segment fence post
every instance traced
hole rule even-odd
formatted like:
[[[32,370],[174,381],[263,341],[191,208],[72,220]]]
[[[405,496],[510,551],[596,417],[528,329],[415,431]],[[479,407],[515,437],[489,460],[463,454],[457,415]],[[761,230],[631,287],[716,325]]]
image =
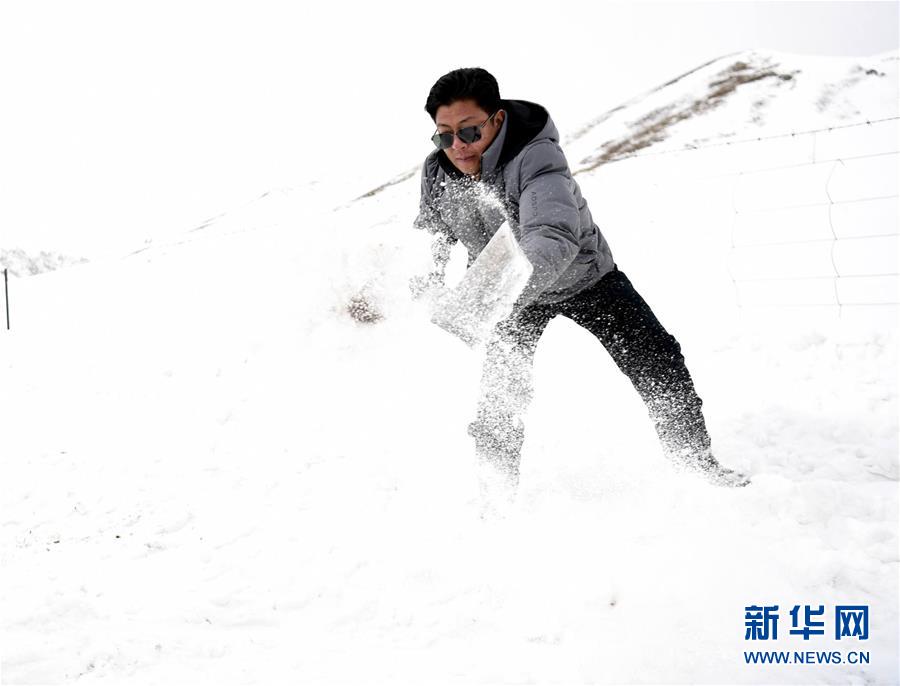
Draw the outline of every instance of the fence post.
[[[7,330],[11,329],[10,328],[9,319],[9,310],[8,287],[8,269],[4,267],[4,280],[5,302],[6,320],[7,326]]]

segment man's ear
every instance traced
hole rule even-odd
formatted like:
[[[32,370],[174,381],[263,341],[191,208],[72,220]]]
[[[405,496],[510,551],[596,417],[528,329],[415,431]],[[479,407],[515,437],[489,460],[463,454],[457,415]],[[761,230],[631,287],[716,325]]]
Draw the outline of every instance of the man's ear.
[[[505,119],[506,115],[506,111],[502,109],[498,110],[498,113],[494,120],[496,121],[498,126],[502,125],[502,124]]]

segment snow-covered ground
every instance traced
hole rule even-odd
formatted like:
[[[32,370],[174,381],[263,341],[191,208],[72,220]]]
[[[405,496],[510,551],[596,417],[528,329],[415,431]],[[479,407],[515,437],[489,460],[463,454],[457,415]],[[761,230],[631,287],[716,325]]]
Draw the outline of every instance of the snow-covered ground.
[[[642,404],[597,340],[568,320],[553,320],[538,349],[519,500],[505,519],[480,519],[471,442],[464,430],[475,408],[479,355],[428,322],[427,304],[409,299],[407,278],[427,268],[427,239],[410,228],[419,201],[416,176],[354,202],[338,178],[314,188],[277,190],[198,229],[130,255],[11,281],[11,331],[0,331],[2,682],[100,681],[148,683],[896,683],[898,679],[898,517],[897,306],[896,281],[867,275],[896,270],[896,239],[859,239],[857,252],[843,253],[852,235],[897,234],[896,121],[816,134],[816,153],[796,137],[633,159],[584,170],[577,177],[620,266],[680,341],[701,397],[718,459],[753,476],[751,487],[729,491],[674,472],[662,456]],[[740,86],[723,105],[675,123],[642,153],[897,117],[897,54],[840,60],[749,54],[712,64],[568,139],[573,170],[662,103],[688,102],[736,60],[795,74],[790,81],[769,77]],[[747,650],[869,651],[870,664],[746,665]],[[835,605],[868,605],[870,638],[833,639]],[[746,606],[780,605],[778,640],[745,641]],[[792,605],[825,606],[826,634],[808,639],[788,634]],[[371,324],[354,320],[346,306],[360,293],[379,315]],[[825,238],[788,258],[774,242]],[[783,278],[775,292],[759,293],[752,278]],[[851,271],[869,288],[845,292]],[[450,273],[457,279],[465,262],[456,252]],[[823,211],[785,205],[835,203]],[[825,290],[808,289],[809,276],[824,282]],[[893,201],[859,200],[894,193]]]

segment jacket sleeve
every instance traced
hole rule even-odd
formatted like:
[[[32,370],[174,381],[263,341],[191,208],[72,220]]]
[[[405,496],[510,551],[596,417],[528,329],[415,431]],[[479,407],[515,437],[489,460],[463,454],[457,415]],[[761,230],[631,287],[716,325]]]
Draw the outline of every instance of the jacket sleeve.
[[[422,166],[419,213],[413,223],[414,228],[425,231],[433,236],[431,250],[432,258],[435,264],[435,270],[432,274],[437,276],[442,283],[446,266],[449,261],[452,247],[458,240],[441,218],[434,206],[433,189],[434,180],[428,172],[428,159]]]
[[[575,259],[579,252],[580,215],[566,158],[558,144],[550,140],[543,140],[525,150],[521,166],[519,212],[520,246],[534,268],[533,274],[516,304],[516,310],[528,305],[557,280]]]

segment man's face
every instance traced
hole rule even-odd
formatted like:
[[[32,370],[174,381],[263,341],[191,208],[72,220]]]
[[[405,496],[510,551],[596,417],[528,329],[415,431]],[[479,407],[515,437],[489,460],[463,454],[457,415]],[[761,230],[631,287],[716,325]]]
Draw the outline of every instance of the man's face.
[[[457,169],[466,174],[473,175],[481,171],[481,156],[493,141],[501,127],[505,113],[501,110],[481,128],[481,139],[469,144],[463,142],[458,136],[454,136],[453,145],[443,151]],[[456,100],[448,105],[441,105],[437,110],[435,120],[438,132],[454,132],[466,127],[480,125],[493,114],[482,110],[473,99]]]

